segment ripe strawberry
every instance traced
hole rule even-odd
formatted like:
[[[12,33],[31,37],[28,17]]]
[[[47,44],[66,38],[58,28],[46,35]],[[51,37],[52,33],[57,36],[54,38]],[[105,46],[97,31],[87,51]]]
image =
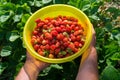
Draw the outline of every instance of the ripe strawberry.
[[[42,43],[44,45],[48,44],[48,40],[43,40]]]
[[[73,52],[75,48],[75,45],[72,43],[71,42],[68,46]]]
[[[56,20],[51,20],[51,23],[54,24],[55,24]]]
[[[60,25],[61,30],[62,29],[65,29],[65,26],[64,25]]]
[[[32,37],[33,40],[33,38],[36,39],[37,38],[34,34]]]
[[[77,30],[79,31],[75,31],[74,34],[75,36],[83,34],[82,30]]]
[[[54,23],[55,26],[59,26],[60,25],[59,22],[55,20]]]
[[[55,28],[57,32],[61,32],[62,31],[60,27],[57,27]]]
[[[35,50],[37,51],[39,47],[39,45],[37,44],[35,44],[34,47]]]
[[[41,45],[40,48],[43,52],[45,48],[45,46]]]
[[[40,20],[39,18],[35,20],[36,23],[40,23],[41,19]]]
[[[54,51],[56,48],[56,46],[55,45],[52,45],[51,44],[50,49]]]
[[[47,29],[49,27],[47,25],[43,25],[43,29]]]
[[[72,27],[67,27],[66,30],[69,34],[70,33],[72,29]]]
[[[60,48],[56,48],[55,51],[55,55],[56,55],[60,52]]]
[[[75,42],[74,41],[76,40],[76,37],[75,36],[71,36],[71,41]]]
[[[69,56],[78,51],[78,48],[83,46],[85,41],[81,38],[84,38],[82,37],[83,35],[83,31],[84,31],[82,26],[80,25],[82,24],[78,24],[78,20],[76,18],[67,16],[60,16],[62,15],[59,16],[54,18],[50,18],[50,17],[45,18],[45,20],[40,20],[39,18],[34,21],[37,23],[37,26],[36,26],[34,31],[32,32],[33,36],[31,38],[31,42],[34,48],[38,53],[39,54],[42,56],[48,57],[51,58],[61,58]],[[48,51],[48,53],[45,52]]]
[[[68,38],[66,36],[63,40],[63,42],[67,42],[68,40]]]
[[[73,51],[75,52],[78,52],[78,49],[76,48],[75,47]]]
[[[51,31],[52,36],[55,36],[55,38],[58,34],[59,33],[55,30]]]
[[[78,26],[73,29],[76,31],[78,31],[80,28]]]
[[[70,27],[74,30],[75,26],[73,23]]]
[[[43,51],[40,50],[42,49],[38,49],[38,53],[42,56],[46,56],[45,55]]]
[[[57,48],[60,47],[60,42],[57,41],[55,45]]]
[[[64,20],[63,23],[64,25],[68,24],[68,20]]]
[[[42,39],[41,41],[40,37],[39,37],[36,39],[38,43],[41,43]]]
[[[37,24],[38,29],[39,28],[43,26],[45,24],[41,22]]]
[[[39,34],[38,33],[37,29],[36,31],[35,29],[32,34],[35,35]]]
[[[45,38],[51,40],[52,39],[52,35],[50,33],[46,32],[45,34]]]
[[[58,34],[56,38],[59,40],[63,40],[64,36],[61,32],[60,34]]]
[[[77,41],[80,41],[81,39],[82,38],[78,35],[76,38]]]
[[[32,38],[31,41],[32,45],[37,44],[38,43],[36,39],[34,38]]]
[[[69,41],[63,43],[64,47],[68,47],[69,43]]]
[[[77,49],[79,46],[79,42],[75,41],[74,44]]]
[[[48,44],[46,44],[45,47],[46,50],[49,50],[50,49],[50,45]]]

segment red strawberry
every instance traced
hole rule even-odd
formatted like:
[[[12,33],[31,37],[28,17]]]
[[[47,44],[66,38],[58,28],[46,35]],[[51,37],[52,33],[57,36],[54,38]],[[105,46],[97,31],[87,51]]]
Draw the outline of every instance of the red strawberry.
[[[48,44],[46,44],[45,47],[46,50],[49,50],[50,49],[50,45]]]
[[[39,28],[43,26],[45,24],[41,22],[37,24],[38,29]]]
[[[34,38],[32,38],[31,41],[32,45],[37,44],[38,43],[36,39]]]
[[[73,51],[74,51],[75,47],[76,46],[72,43],[70,43],[68,47]]]
[[[35,20],[36,23],[40,23],[41,19],[40,20],[39,18]]]
[[[58,34],[56,38],[59,40],[63,40],[64,36],[61,32],[60,34]]]
[[[79,47],[79,42],[75,41],[74,43],[75,47],[79,48],[77,47]]]
[[[71,36],[71,41],[75,42],[74,41],[76,40],[76,37],[75,36]]]
[[[60,52],[60,48],[56,48],[58,49],[55,49],[55,53],[56,55]]]
[[[39,47],[39,45],[37,44],[35,44],[34,47],[35,50],[37,51]]]
[[[57,41],[55,45],[56,47],[60,47],[60,42]]]
[[[63,30],[59,27],[57,27],[55,28],[57,32],[61,32]]]
[[[53,36],[57,36],[58,34],[59,33],[55,30],[51,31],[51,33]]]
[[[77,41],[80,41],[81,39],[82,38],[78,35],[76,38]]]
[[[52,45],[51,44],[50,49],[54,51],[56,48],[56,46],[55,45]]]
[[[43,25],[43,29],[47,29],[49,27],[47,25]]]
[[[42,43],[44,45],[48,44],[48,40],[43,40]]]
[[[77,30],[79,31],[75,31],[74,34],[76,36],[82,34],[83,34],[82,30]]]
[[[38,53],[42,56],[46,56],[45,55],[43,51],[40,50],[42,49],[38,49]]]
[[[73,29],[76,31],[78,31],[80,28],[78,26]]]
[[[49,39],[50,41],[52,39],[52,35],[50,33],[46,32],[45,34],[45,38]]]
[[[63,40],[63,42],[67,42],[68,40],[68,38],[66,36]]]
[[[66,30],[69,34],[70,33],[72,29],[72,27],[67,27]]]
[[[33,35],[37,35],[38,33],[37,29],[36,31],[35,29],[33,32]]]

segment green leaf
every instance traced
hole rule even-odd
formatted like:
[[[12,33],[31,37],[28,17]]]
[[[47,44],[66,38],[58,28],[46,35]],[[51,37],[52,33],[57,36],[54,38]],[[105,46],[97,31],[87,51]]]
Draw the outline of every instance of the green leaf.
[[[112,13],[114,17],[112,18],[116,19],[119,15],[120,17],[120,9],[118,9],[115,7],[110,7],[106,10],[111,13]]]
[[[63,69],[63,67],[57,64],[53,64],[49,67],[59,69]]]
[[[30,6],[34,6],[34,2],[32,1],[27,1]]]
[[[68,2],[70,0],[53,0],[53,3],[56,4],[64,4]]]
[[[17,74],[19,72],[21,68],[24,64],[22,61],[21,63],[17,64],[16,69]]]
[[[25,23],[26,23],[26,22],[30,16],[29,14],[24,14],[22,17],[22,22]]]
[[[90,15],[89,18],[97,21],[100,20],[98,16],[94,15]]]
[[[43,6],[42,1],[35,1],[34,4],[36,7],[40,7]]]
[[[0,12],[1,10],[6,11],[10,11],[10,10],[14,11],[16,7],[15,8],[15,4],[9,2],[5,2],[5,3],[0,5],[1,7],[0,8]]]
[[[100,77],[100,80],[120,80],[120,72],[112,66],[110,65],[106,67],[103,71]],[[112,77],[111,75],[112,73]]]
[[[12,42],[19,38],[20,36],[19,37],[18,33],[14,32],[12,32],[10,38],[8,39]]]
[[[47,4],[51,2],[53,0],[42,0],[42,2],[43,4]]]
[[[22,7],[24,10],[24,12],[27,12],[31,14],[31,8],[26,4],[28,3],[24,3],[22,6]]]
[[[4,15],[0,16],[0,22],[3,22],[1,23],[5,22],[14,14],[13,11],[9,11],[11,12],[5,12]]]
[[[4,33],[2,32],[0,32],[0,39],[1,41],[4,37]]]
[[[13,18],[14,22],[19,22],[21,20],[22,14],[18,14],[20,15],[15,15]]]
[[[13,32],[8,32],[6,36],[6,39],[12,42],[13,42],[20,37],[18,32],[16,31],[11,31]]]
[[[118,40],[120,40],[120,33],[116,35],[115,34],[115,38]]]
[[[16,9],[17,8],[15,12],[15,16],[13,18],[14,22],[17,22],[21,20],[23,12],[24,12],[24,8],[20,5],[16,5]]]
[[[84,11],[88,10],[90,8],[90,4],[87,4],[83,6],[81,10]]]
[[[1,51],[0,54],[3,58],[4,57],[11,55],[11,53],[12,47],[8,46],[4,46]]]
[[[7,68],[7,63],[5,61],[4,63],[0,62],[0,75],[1,75],[3,71]]]
[[[120,60],[120,52],[118,52],[114,53],[111,57],[111,60]]]
[[[65,51],[61,51],[62,56],[63,55],[66,55],[66,52]]]
[[[107,23],[105,27],[106,30],[108,31],[112,30],[113,26],[111,25],[113,24]]]

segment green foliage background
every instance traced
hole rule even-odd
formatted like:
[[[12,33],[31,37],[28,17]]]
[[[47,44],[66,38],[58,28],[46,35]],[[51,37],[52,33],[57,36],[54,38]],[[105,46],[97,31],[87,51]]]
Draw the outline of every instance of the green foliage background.
[[[22,34],[24,26],[28,18],[37,10],[48,5],[57,4],[66,4],[74,6],[83,11],[88,16],[92,23],[95,28],[97,40],[96,45],[98,56],[98,66],[99,70],[100,80],[120,80],[120,5],[120,1],[118,0],[0,0],[0,80],[14,80],[14,78],[17,74],[22,66],[23,66],[26,56],[26,51],[23,45],[22,44]],[[79,66],[79,59],[81,58],[78,58],[73,61],[61,64],[53,64],[49,67],[47,69],[43,70],[39,76],[38,80],[75,80]]]

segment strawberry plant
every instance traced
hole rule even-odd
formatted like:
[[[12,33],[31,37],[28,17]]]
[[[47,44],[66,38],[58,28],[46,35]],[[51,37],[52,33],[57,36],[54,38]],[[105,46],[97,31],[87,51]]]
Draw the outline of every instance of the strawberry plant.
[[[119,0],[0,0],[0,80],[14,80],[14,78],[18,73],[20,69],[23,65],[25,61],[26,57],[26,51],[24,47],[22,39],[23,31],[24,26],[27,20],[31,15],[33,13],[37,10],[45,6],[53,4],[66,4],[74,6],[79,9],[81,10],[88,16],[92,23],[94,27],[96,32],[96,36],[97,40],[96,45],[98,56],[98,66],[100,78],[100,80],[120,80],[120,8],[120,4]],[[38,80],[75,80],[79,66],[80,57],[70,62],[65,63],[61,64],[53,64],[49,67],[42,71],[39,75]],[[56,31],[54,31],[50,33],[55,36]],[[74,45],[78,46],[78,42],[74,42]],[[41,43],[46,44],[47,42],[48,41],[44,41]],[[56,30],[60,31],[60,29],[56,27]],[[57,49],[56,51],[57,53],[61,50]],[[46,48],[49,48],[49,45],[46,45]],[[38,32],[34,31],[33,33],[35,34]],[[56,43],[57,46],[59,46],[59,43]],[[72,37],[73,42],[74,41],[74,37]],[[40,20],[36,20],[37,23]],[[65,42],[68,39],[64,39]],[[54,57],[51,54],[50,57]],[[37,50],[37,45],[35,47]],[[69,29],[66,30],[69,32]],[[79,37],[76,38],[79,40]],[[46,26],[43,27],[46,28]],[[74,29],[77,30],[77,29],[78,28]]]

